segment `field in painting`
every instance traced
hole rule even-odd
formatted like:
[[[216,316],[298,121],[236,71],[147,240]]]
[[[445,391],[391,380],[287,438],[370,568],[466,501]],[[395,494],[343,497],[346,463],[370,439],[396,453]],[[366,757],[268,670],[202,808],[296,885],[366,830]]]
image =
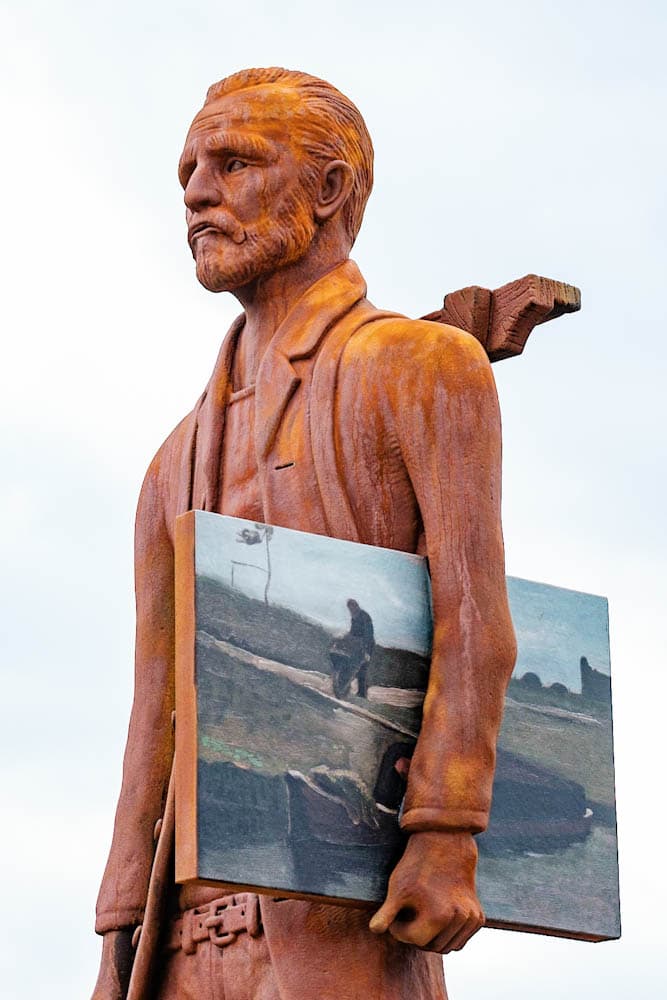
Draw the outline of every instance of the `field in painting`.
[[[554,830],[561,836],[544,838],[531,824],[541,803],[529,795],[529,809],[525,808],[526,795],[513,796],[499,786],[502,779],[500,764],[494,788],[494,804],[488,832],[479,838],[480,853],[478,876],[479,890],[488,915],[496,920],[587,933],[594,936],[615,937],[620,933],[618,902],[617,844],[610,706],[580,699],[574,708],[563,706],[564,697],[526,701],[513,697],[511,684],[499,745],[501,751],[509,752],[528,765],[546,769],[569,784],[549,791],[550,803],[542,831]],[[508,817],[531,833],[524,839],[494,839],[494,833]],[[580,789],[579,795],[567,795],[568,789]],[[561,802],[560,815],[554,800],[557,796]]]

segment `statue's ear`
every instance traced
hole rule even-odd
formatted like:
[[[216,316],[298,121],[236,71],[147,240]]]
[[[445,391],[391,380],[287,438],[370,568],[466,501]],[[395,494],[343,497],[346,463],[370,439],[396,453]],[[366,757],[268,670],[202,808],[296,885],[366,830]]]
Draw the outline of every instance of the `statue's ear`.
[[[347,200],[352,190],[354,178],[351,166],[343,160],[334,160],[326,164],[323,168],[320,175],[320,182],[314,209],[315,218],[317,222],[324,223],[334,216]]]

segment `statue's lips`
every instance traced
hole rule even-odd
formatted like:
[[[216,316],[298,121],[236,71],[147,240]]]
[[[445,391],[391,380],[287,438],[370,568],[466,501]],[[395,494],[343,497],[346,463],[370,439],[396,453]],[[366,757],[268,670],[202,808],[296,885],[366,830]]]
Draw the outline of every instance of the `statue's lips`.
[[[210,223],[202,223],[192,228],[188,234],[188,241],[191,248],[197,239],[208,237],[220,237],[229,238],[238,245],[245,241],[246,235],[243,229],[239,227],[233,232],[226,231]]]
[[[218,228],[209,224],[197,226],[189,233],[189,240],[191,243],[201,237],[208,236],[224,236],[225,234]]]

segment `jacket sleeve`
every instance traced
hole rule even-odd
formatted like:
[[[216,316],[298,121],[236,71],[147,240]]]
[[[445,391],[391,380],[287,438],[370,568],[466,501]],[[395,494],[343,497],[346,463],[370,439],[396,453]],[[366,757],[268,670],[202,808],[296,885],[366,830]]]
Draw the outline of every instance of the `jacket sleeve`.
[[[136,642],[135,651],[135,690],[123,766],[123,774],[111,848],[97,902],[96,932],[101,933],[141,923],[154,853],[154,830],[164,808],[173,752],[172,712],[174,707],[174,570],[173,547],[166,508],[172,443],[170,438],[152,461],[145,478],[138,503],[135,532]]]
[[[432,660],[420,734],[411,766],[402,822],[405,831],[463,829],[478,833],[488,825],[497,737],[501,721],[505,690],[515,662],[516,646],[507,597],[500,513],[501,495],[501,425],[495,386],[486,352],[474,338],[455,329],[424,322],[412,323],[410,335],[392,359],[406,355],[400,364],[392,363],[392,379],[386,383],[394,430],[420,508],[431,575],[434,621]]]

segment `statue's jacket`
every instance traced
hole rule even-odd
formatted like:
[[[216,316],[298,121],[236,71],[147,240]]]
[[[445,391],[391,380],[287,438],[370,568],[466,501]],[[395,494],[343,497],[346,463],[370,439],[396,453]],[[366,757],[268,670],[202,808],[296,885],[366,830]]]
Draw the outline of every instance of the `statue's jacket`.
[[[264,515],[266,523],[427,555],[431,574],[434,618],[433,654],[421,732],[411,766],[402,824],[407,831],[486,828],[490,804],[496,744],[505,690],[514,659],[514,638],[507,603],[500,515],[500,421],[493,378],[485,351],[472,336],[451,327],[378,311],[365,299],[365,284],[355,264],[347,260],[312,286],[287,315],[264,354],[256,379],[255,442]],[[141,924],[154,850],[154,829],[164,807],[173,751],[174,671],[174,524],[176,516],[190,509],[217,510],[225,413],[234,348],[245,318],[238,318],[224,340],[212,378],[193,411],[172,432],[149,467],[139,499],[135,543],[136,607],[137,612],[135,690],[113,841],[98,899],[96,928],[99,932]]]

